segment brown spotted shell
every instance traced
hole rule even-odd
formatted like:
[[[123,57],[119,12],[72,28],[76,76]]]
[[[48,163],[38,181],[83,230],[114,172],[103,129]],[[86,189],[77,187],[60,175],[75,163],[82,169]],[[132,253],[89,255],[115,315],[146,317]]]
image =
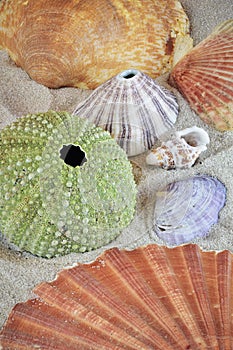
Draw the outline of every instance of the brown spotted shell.
[[[8,51],[12,59],[29,74],[32,79],[51,88],[57,88],[63,86],[72,86],[93,89],[113,76],[126,69],[130,68],[139,69],[153,78],[169,70],[173,62],[174,55],[179,55],[186,41],[192,45],[189,34],[189,21],[179,1],[175,0],[145,0],[141,1],[109,0],[78,0],[1,0],[0,5],[0,45]]]
[[[180,246],[172,249],[155,245],[150,245],[129,251],[114,248],[105,252],[95,261],[89,264],[80,264],[72,268],[63,270],[54,281],[41,283],[34,291],[39,297],[16,305],[12,311],[0,335],[0,349],[33,349],[88,350],[134,349],[173,350],[203,350],[232,349],[233,328],[232,319],[233,306],[232,299],[233,288],[232,269],[232,255],[229,251],[215,252],[204,252],[196,245]]]

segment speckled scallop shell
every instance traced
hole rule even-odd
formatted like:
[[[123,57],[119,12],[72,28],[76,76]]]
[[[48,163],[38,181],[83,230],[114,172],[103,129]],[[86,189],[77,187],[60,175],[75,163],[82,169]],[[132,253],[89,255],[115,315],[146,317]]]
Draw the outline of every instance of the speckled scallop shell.
[[[0,156],[1,160],[0,175],[1,190],[0,195],[0,219],[1,231],[9,240],[21,249],[40,256],[49,257],[66,254],[70,252],[81,252],[103,246],[120,234],[121,230],[129,224],[134,216],[134,209],[136,201],[136,186],[134,182],[131,165],[125,153],[111,137],[109,133],[91,124],[85,119],[71,117],[67,112],[51,112],[19,117],[16,122],[2,130],[0,137]]]
[[[152,165],[159,166],[167,170],[179,168],[188,168],[192,167],[202,152],[208,148],[206,146],[209,142],[209,138],[208,134],[204,129],[193,126],[193,127],[178,131],[175,134],[169,141],[163,142],[161,146],[157,148],[151,150],[151,152],[147,155],[146,160],[147,164]]]
[[[218,179],[205,175],[199,175],[183,180],[171,183],[162,190],[157,193],[156,198],[154,216],[153,230],[152,234],[156,234],[160,238],[169,245],[177,245],[191,241],[196,238],[208,236],[211,226],[217,223],[220,211],[224,206],[226,198],[226,188]]]
[[[212,34],[193,49],[176,64],[171,74],[170,81],[175,84],[190,104],[191,108],[198,114],[203,121],[209,124],[218,130],[223,131],[233,129],[233,39],[233,20],[229,20],[222,23],[214,30]]]
[[[233,309],[232,300],[233,287],[232,276],[232,255],[229,251],[215,252],[204,252],[196,245],[181,246],[171,249],[153,244],[130,251],[120,250],[116,248],[106,251],[94,262],[63,270],[54,281],[41,283],[34,291],[38,297],[16,305],[11,312],[0,334],[1,349],[13,349],[94,350],[152,350],[216,350],[231,350],[233,333],[232,318]]]
[[[126,152],[128,156],[133,156],[144,152],[152,147],[157,140],[159,136],[168,131],[175,123],[178,113],[178,105],[174,95],[169,91],[163,87],[158,85],[151,77],[137,70],[131,69],[122,72],[95,89],[89,97],[78,105],[72,114],[88,118],[93,123],[109,131],[119,144]]]
[[[174,60],[178,60],[177,56],[182,55],[192,46],[192,41],[189,35],[189,21],[179,1],[175,0],[145,0],[141,1],[107,0],[95,0],[95,6],[91,0],[0,0],[0,46],[7,49],[12,59],[28,73],[33,80],[52,88],[57,88],[63,86],[72,86],[93,89],[113,76],[130,67],[142,70],[154,78],[170,70]]]

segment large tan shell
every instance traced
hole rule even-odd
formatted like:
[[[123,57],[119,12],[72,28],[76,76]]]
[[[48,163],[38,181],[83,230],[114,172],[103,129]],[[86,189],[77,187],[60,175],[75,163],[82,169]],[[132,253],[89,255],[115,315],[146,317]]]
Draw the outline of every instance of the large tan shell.
[[[205,122],[211,125],[219,131],[233,130],[233,19],[224,22],[217,26],[211,35],[194,48],[175,65],[170,77],[170,81],[176,85],[180,91],[188,101],[190,105],[200,117]]]
[[[232,305],[232,254],[228,251],[218,252],[202,252],[197,245],[187,245],[171,249],[154,245],[149,245],[132,251],[119,250],[114,248],[105,252],[93,263],[63,270],[55,281],[49,283],[45,282],[36,287],[35,292],[39,297],[16,305],[12,311],[0,335],[1,349],[70,349],[133,350],[137,349],[170,350],[215,350],[219,349],[230,350],[233,344]]]
[[[183,53],[192,43],[189,34],[189,21],[179,1],[175,0],[146,0],[140,1],[116,0],[49,0],[1,0],[0,5],[0,46],[7,49],[12,59],[28,73],[33,80],[52,88],[57,88],[61,86],[73,86],[92,89],[125,69],[132,68],[141,70],[154,78],[170,69],[173,62],[173,57]]]

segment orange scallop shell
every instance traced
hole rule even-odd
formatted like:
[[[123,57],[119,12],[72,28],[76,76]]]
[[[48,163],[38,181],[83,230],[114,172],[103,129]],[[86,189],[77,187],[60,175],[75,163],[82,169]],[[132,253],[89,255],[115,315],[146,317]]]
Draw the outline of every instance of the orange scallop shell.
[[[229,251],[215,252],[204,252],[196,245],[180,246],[172,249],[155,245],[150,245],[129,251],[114,248],[104,252],[94,263],[83,264],[61,271],[55,281],[42,283],[35,288],[37,298],[15,305],[0,335],[0,349],[85,349],[98,349],[105,350],[118,349],[189,350],[187,349],[200,350],[232,349],[233,344],[232,303],[233,284],[232,275],[232,255]]]
[[[28,73],[33,80],[52,88],[57,88],[61,86],[73,86],[93,89],[113,76],[126,69],[132,68],[141,70],[153,78],[165,72],[170,70],[174,55],[182,50],[186,41],[191,44],[189,33],[189,21],[179,1],[175,0],[149,0],[137,1],[113,0],[46,0],[0,0],[0,46],[7,49],[12,59]]]
[[[220,131],[233,130],[233,20],[228,20],[216,27],[212,34],[193,49],[177,63],[171,73],[170,80],[180,91],[188,101],[191,107],[200,117],[203,121]]]

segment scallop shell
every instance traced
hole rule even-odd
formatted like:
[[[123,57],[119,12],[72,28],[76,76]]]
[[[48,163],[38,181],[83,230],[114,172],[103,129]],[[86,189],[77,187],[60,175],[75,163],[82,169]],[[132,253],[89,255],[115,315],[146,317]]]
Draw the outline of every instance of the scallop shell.
[[[135,69],[131,69],[122,72],[95,89],[89,97],[78,105],[73,113],[75,115],[87,117],[92,123],[109,131],[119,144],[126,152],[128,156],[133,156],[144,152],[152,147],[159,137],[175,124],[178,113],[178,106],[175,96],[169,91],[163,87],[158,85],[154,80],[147,75]]]
[[[57,88],[63,86],[72,86],[93,89],[113,76],[130,67],[142,70],[154,78],[170,70],[173,63],[173,57],[181,51],[183,55],[188,48],[192,47],[192,40],[189,35],[189,20],[178,0],[146,0],[133,2],[120,0],[95,0],[95,7],[93,1],[85,0],[25,0],[0,0],[0,45],[8,51],[12,59],[29,74],[32,79],[51,88]]]
[[[153,234],[155,234],[165,242],[170,245],[177,245],[191,241],[196,238],[209,236],[208,235],[211,226],[217,223],[220,210],[223,208],[226,198],[226,188],[218,179],[205,175],[199,175],[183,180],[171,183],[162,190],[157,193],[155,206],[154,217]]]
[[[217,26],[213,33],[192,50],[179,62],[175,66],[172,72],[170,81],[174,83],[190,104],[190,105],[205,123],[209,124],[218,130],[223,131],[233,129],[233,39],[233,20],[228,20]]]
[[[147,164],[159,166],[167,170],[178,168],[189,168],[193,166],[195,162],[198,158],[201,153],[207,149],[206,145],[209,143],[209,138],[208,133],[203,129],[195,126],[190,128],[189,128],[176,132],[173,138],[165,142],[163,142],[161,146],[155,149],[151,150],[146,159]]]
[[[1,191],[0,196],[0,203],[1,231],[8,239],[22,250],[26,250],[36,255],[47,257],[62,255],[72,252],[82,252],[105,245],[118,236],[123,228],[129,225],[134,216],[136,200],[136,187],[133,176],[132,167],[125,153],[111,137],[109,133],[91,124],[85,119],[71,117],[67,112],[51,112],[19,117],[16,122],[2,130],[0,137],[0,157],[1,161],[0,174]]]
[[[203,350],[232,349],[233,330],[232,321],[233,308],[232,303],[233,284],[232,279],[232,255],[229,251],[215,252],[204,252],[196,245],[187,245],[171,249],[153,244],[130,251],[120,250],[116,248],[106,251],[93,263],[80,265],[61,271],[55,281],[41,283],[34,291],[38,297],[16,305],[13,309],[0,335],[1,349],[41,349],[72,350],[76,349],[89,350],[123,350],[150,350]]]

